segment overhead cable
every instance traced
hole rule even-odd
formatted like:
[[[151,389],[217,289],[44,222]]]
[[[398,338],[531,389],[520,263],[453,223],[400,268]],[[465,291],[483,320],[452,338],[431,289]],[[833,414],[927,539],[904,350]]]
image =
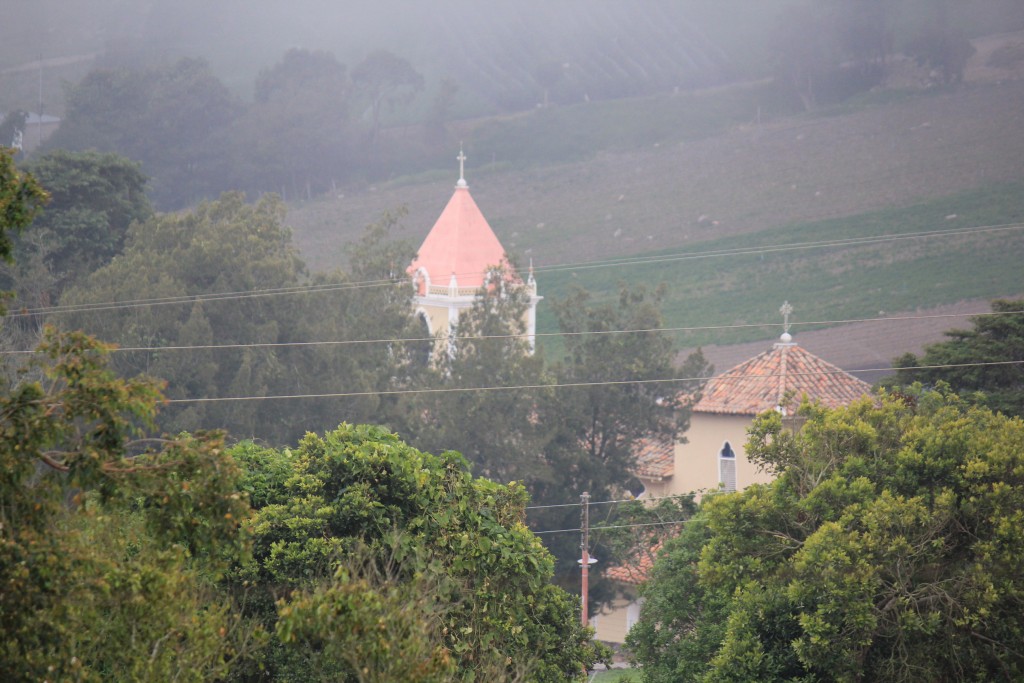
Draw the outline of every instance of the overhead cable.
[[[414,338],[383,338],[360,340],[335,340],[209,344],[115,347],[110,352],[145,352],[234,349],[363,345],[384,344],[388,345],[436,341],[437,337],[418,337]],[[532,335],[525,333],[494,335],[461,335],[450,338],[453,342],[464,341],[510,339],[525,339],[529,337],[571,337],[578,336],[653,333],[669,333],[779,327],[779,322],[765,323],[743,323],[737,324],[605,330],[593,330],[569,332],[539,332]],[[791,322],[790,326],[829,326],[854,323],[902,321],[1009,315],[1019,315],[1020,311],[987,311],[955,313],[896,316]],[[19,355],[37,353],[36,349],[26,350],[0,350],[0,355]]]
[[[538,273],[617,267],[764,253],[773,253],[820,248],[856,246],[929,237],[958,236],[988,232],[998,232],[1022,229],[1024,224],[1014,223],[886,235],[800,242],[790,244],[757,246],[650,256],[628,257],[587,262],[567,263],[539,266],[534,269]],[[280,288],[178,296],[174,297],[91,303],[25,309],[7,314],[10,318],[40,315],[77,313],[159,305],[184,304],[206,301],[219,301],[259,297],[315,293],[388,286],[409,286],[405,279],[379,279],[348,283],[330,283],[319,285],[301,285]],[[456,274],[456,278],[481,275],[477,272]]]
[[[168,399],[164,402],[170,404],[303,399],[334,398],[350,398],[374,396],[461,393],[468,392],[513,391],[527,390],[579,388],[605,386],[661,384],[702,381],[708,381],[716,377],[700,377],[648,379],[644,380],[614,380],[552,384],[534,384],[502,386],[425,388],[306,394],[222,397],[203,397]],[[912,371],[935,369],[1008,366],[1024,364],[1024,360],[928,365],[905,368],[894,368],[890,367],[857,369],[859,373],[880,372],[891,372],[895,370]],[[814,376],[848,374],[844,369],[835,371],[795,372],[786,373],[786,377]],[[776,373],[757,375],[746,374],[745,378],[756,377],[769,378],[782,376]]]
[[[613,525],[590,527],[590,531],[594,531],[631,528],[677,524],[683,524],[691,521],[689,518],[682,520],[676,520],[660,522],[640,523],[621,525]],[[565,529],[533,531],[534,535],[554,534],[561,533],[578,532],[582,531],[582,527]]]

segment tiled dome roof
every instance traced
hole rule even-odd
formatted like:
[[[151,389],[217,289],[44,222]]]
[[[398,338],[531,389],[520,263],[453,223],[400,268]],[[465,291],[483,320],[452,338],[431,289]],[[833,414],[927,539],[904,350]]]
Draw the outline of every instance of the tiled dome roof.
[[[870,392],[870,385],[803,349],[795,343],[776,343],[771,349],[709,380],[693,410],[705,413],[752,415],[778,407],[789,392],[798,403],[804,395],[831,408],[847,405]]]

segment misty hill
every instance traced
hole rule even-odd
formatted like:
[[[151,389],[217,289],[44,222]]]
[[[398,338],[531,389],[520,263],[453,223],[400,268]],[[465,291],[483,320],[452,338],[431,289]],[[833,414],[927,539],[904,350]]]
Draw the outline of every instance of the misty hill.
[[[443,79],[453,80],[460,89],[458,112],[472,114],[530,108],[545,98],[559,102],[604,99],[721,82],[727,78],[765,72],[763,27],[770,24],[784,0],[765,0],[753,6],[743,0],[722,0],[709,7],[699,2],[668,3],[645,0],[627,3],[596,3],[580,0],[553,2],[499,0],[486,3],[449,0],[421,4],[390,0],[339,3],[320,0],[254,3],[237,0],[140,0],[136,2],[40,0],[20,5],[0,31],[0,80],[2,99],[0,108],[25,108],[36,103],[40,75],[34,65],[43,60],[44,99],[50,111],[61,112],[60,78],[76,82],[90,66],[148,66],[199,57],[209,60],[218,76],[235,91],[249,98],[254,77],[292,48],[329,50],[350,67],[375,49],[388,49],[410,60],[426,77],[428,97],[423,98],[423,110]]]
[[[40,80],[45,111],[59,115],[63,110],[62,81],[77,82],[93,66],[163,66],[184,57],[209,60],[217,76],[243,98],[250,98],[255,77],[292,48],[328,50],[350,68],[375,49],[388,49],[408,59],[426,78],[426,89],[418,110],[405,116],[424,116],[445,78],[459,85],[455,114],[469,116],[532,107],[547,96],[557,102],[603,99],[769,76],[775,56],[770,45],[772,32],[785,21],[784,10],[802,4],[793,0],[683,0],[671,3],[655,0],[609,3],[584,0],[494,0],[484,3],[456,0],[415,3],[398,0],[294,0],[287,3],[244,0],[74,0],[34,0],[6,8],[0,27],[0,110],[32,109],[38,105]],[[1024,27],[1024,6],[1016,0],[975,0],[968,3],[948,3],[949,22],[970,38]],[[935,0],[901,0],[887,4],[886,32],[892,48],[900,51],[932,9]]]
[[[613,297],[618,280],[669,285],[665,307],[668,326],[772,323],[782,298],[797,302],[802,320],[838,320],[972,302],[944,310],[982,312],[985,299],[1024,293],[1019,267],[1024,241],[1020,231],[821,251],[797,251],[767,258],[752,256],[543,273],[548,266],[629,257],[661,259],[681,253],[752,248],[811,240],[851,238],[1024,222],[1024,134],[1024,81],[1011,79],[914,94],[878,93],[875,100],[815,114],[784,117],[758,125],[753,119],[701,137],[666,136],[637,147],[602,150],[578,161],[514,168],[490,157],[487,147],[473,142],[467,174],[475,198],[506,247],[537,265],[542,295],[561,297],[573,283]],[[328,269],[342,262],[343,244],[385,209],[405,205],[410,212],[399,235],[418,244],[450,195],[456,166],[449,172],[402,178],[366,190],[297,205],[289,216],[297,242],[314,269]],[[856,340],[846,328],[824,341],[815,336],[818,351],[848,367],[877,367],[901,352],[940,338],[939,332],[964,320],[865,328]],[[695,110],[723,94],[715,93],[634,100],[633,116],[618,103],[587,105],[579,117],[598,118],[600,106],[613,121],[656,117],[659,108]],[[766,328],[684,335],[682,346],[772,338],[778,332]],[[543,149],[546,111],[535,114],[503,124],[535,131],[534,147]],[[537,323],[541,332],[554,330],[554,320],[542,310]]]

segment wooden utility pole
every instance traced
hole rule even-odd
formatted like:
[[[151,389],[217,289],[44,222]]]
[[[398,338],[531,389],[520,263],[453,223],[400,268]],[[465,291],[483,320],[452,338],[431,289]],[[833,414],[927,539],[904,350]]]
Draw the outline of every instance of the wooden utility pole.
[[[584,627],[588,626],[588,584],[590,559],[588,550],[589,540],[589,493],[585,492],[581,494],[582,508],[582,522],[581,529],[582,533],[581,546],[582,550],[581,569],[581,579],[582,583],[581,598],[581,622]]]

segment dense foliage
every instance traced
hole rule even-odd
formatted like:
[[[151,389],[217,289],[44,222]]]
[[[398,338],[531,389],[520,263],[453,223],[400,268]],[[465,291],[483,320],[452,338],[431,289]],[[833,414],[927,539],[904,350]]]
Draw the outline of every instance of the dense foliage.
[[[699,384],[668,381],[675,377],[706,377],[706,363],[698,351],[679,370],[675,365],[676,350],[669,335],[661,331],[660,293],[623,286],[618,301],[601,304],[581,289],[555,305],[563,335],[566,357],[553,364],[540,355],[531,355],[524,324],[529,292],[505,281],[508,273],[494,272],[490,281],[506,284],[481,291],[473,307],[460,315],[449,353],[442,352],[422,380],[428,388],[459,391],[418,395],[408,402],[400,429],[415,445],[428,449],[454,448],[464,454],[478,474],[500,481],[523,481],[537,505],[556,504],[555,508],[532,511],[530,521],[535,530],[577,527],[580,510],[559,505],[587,490],[597,501],[611,499],[629,491],[636,454],[645,439],[675,440],[688,428],[689,406],[678,397]],[[554,534],[544,539],[558,560],[559,581],[565,585],[577,583],[578,537]],[[623,557],[624,543],[599,544],[595,550],[609,564]],[[599,601],[610,596],[602,579],[595,577],[591,596]],[[487,387],[526,387],[494,391]]]
[[[20,171],[15,167],[12,150],[0,146],[0,259],[11,261],[14,246],[13,238],[31,224],[32,220],[48,199],[48,195],[31,174]]]
[[[893,360],[897,373],[883,382],[886,386],[904,386],[919,382],[933,385],[942,380],[962,395],[974,397],[982,404],[1008,415],[1024,416],[1024,300],[995,300],[991,302],[992,314],[972,317],[973,329],[953,330],[946,333],[950,340],[928,345],[920,356],[910,353]]]
[[[202,59],[183,59],[172,65],[139,69],[98,69],[67,90],[66,112],[60,127],[46,144],[47,149],[94,150],[117,153],[141,164],[143,173],[152,178],[151,192],[154,204],[162,208],[174,208],[197,201],[225,188],[222,179],[229,177],[230,155],[225,145],[230,126],[242,107]]]
[[[117,378],[107,365],[107,348],[79,333],[62,335],[50,330],[37,356],[44,380],[19,382],[0,398],[0,572],[0,669],[10,681],[67,680],[208,680],[223,675],[246,641],[229,603],[213,595],[213,579],[228,560],[243,556],[246,544],[238,526],[249,509],[238,489],[239,474],[216,433],[173,438],[153,436],[154,418],[161,396],[154,380]]]
[[[386,225],[376,226],[353,250],[357,265],[350,274],[336,273],[330,277],[308,280],[283,223],[284,204],[270,195],[251,205],[239,194],[230,194],[187,213],[160,215],[130,228],[124,252],[65,294],[61,304],[81,305],[96,302],[154,300],[153,306],[106,307],[63,317],[65,322],[117,342],[124,350],[116,354],[117,367],[126,373],[144,372],[168,379],[168,398],[189,401],[169,408],[167,421],[174,429],[225,428],[237,438],[257,437],[281,444],[345,417],[357,421],[384,421],[387,412],[384,396],[367,396],[282,405],[266,401],[203,402],[192,399],[356,392],[387,388],[400,379],[405,347],[388,348],[383,344],[344,344],[355,340],[401,338],[410,322],[407,288],[390,282],[391,262],[409,259],[404,247],[386,242]],[[249,296],[245,291],[294,288],[293,293]],[[358,289],[345,282],[375,280],[384,286]]]
[[[234,582],[239,589],[283,596],[275,605],[255,599],[250,613],[278,635],[260,661],[268,675],[290,680],[337,680],[338,670],[347,672],[345,680],[452,680],[451,676],[505,680],[560,681],[576,679],[596,655],[579,623],[574,598],[549,584],[553,559],[523,522],[527,491],[519,484],[502,485],[471,476],[464,460],[454,451],[435,456],[416,450],[381,428],[344,425],[322,436],[308,434],[295,449],[271,450],[245,442],[231,451],[249,470],[244,484],[257,510],[251,522],[255,564],[240,568]]]
[[[132,223],[150,218],[153,212],[145,191],[146,179],[137,164],[117,155],[92,152],[75,153],[59,150],[34,158],[23,169],[32,174],[50,195],[50,201],[16,245],[15,263],[5,266],[0,277],[0,286],[13,290],[19,306],[31,309],[52,306],[65,287],[110,261],[123,247],[128,228]],[[18,321],[38,333],[38,318]]]
[[[882,395],[839,410],[802,406],[803,426],[796,434],[784,429],[779,414],[767,413],[756,420],[746,452],[779,474],[777,481],[732,494],[711,497],[681,536],[669,542],[646,589],[647,603],[629,639],[649,681],[692,681],[1019,680],[1024,673],[1024,662],[1018,646],[1024,633],[1024,590],[1019,571],[1019,553],[1024,541],[1024,423],[969,404],[950,393],[917,391],[899,396]]]

